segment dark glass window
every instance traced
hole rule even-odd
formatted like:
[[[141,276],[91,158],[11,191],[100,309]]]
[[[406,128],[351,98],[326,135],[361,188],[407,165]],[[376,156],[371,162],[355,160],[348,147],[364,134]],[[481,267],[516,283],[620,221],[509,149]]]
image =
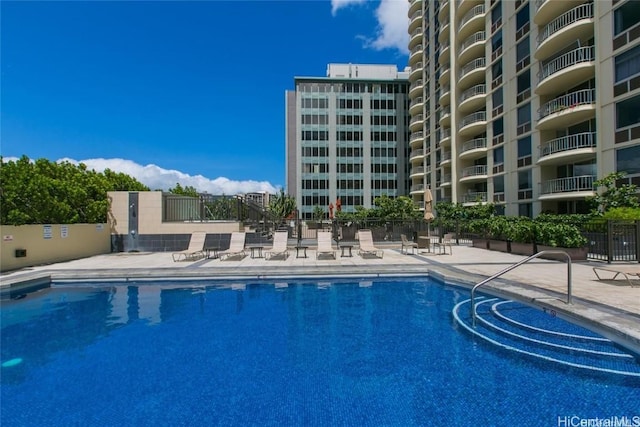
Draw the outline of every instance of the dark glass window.
[[[640,74],[640,45],[636,45],[636,46],[615,57],[615,81],[618,82],[625,80]],[[639,3],[638,7],[640,7]]]
[[[531,69],[527,69],[527,70],[517,76],[517,93],[519,94],[525,91],[531,87],[530,70]]]
[[[532,152],[531,143],[531,136],[527,136],[518,140],[518,158],[521,158],[531,156]]]
[[[625,3],[614,11],[614,34],[616,35],[621,33],[634,26],[640,22],[640,8],[636,0],[630,0]]]
[[[640,123],[640,95],[616,103],[616,128],[621,128]]]
[[[523,39],[517,45],[516,52],[517,56],[516,61],[518,63],[529,57],[530,53],[529,35]]]
[[[636,145],[631,147],[620,149],[616,151],[616,170],[621,172],[625,172],[628,174],[640,174],[640,145]]]
[[[492,93],[492,99],[493,107],[494,109],[499,106],[503,104],[503,90],[502,86],[501,86]]]
[[[526,104],[518,108],[517,113],[517,122],[518,126],[531,122],[531,107],[529,103]]]
[[[503,118],[504,117],[500,117],[492,122],[493,128],[493,135],[495,136],[500,135],[504,133]]]
[[[530,19],[529,12],[529,3],[528,3],[517,12],[516,17],[516,31],[520,29],[528,23],[529,23]]]

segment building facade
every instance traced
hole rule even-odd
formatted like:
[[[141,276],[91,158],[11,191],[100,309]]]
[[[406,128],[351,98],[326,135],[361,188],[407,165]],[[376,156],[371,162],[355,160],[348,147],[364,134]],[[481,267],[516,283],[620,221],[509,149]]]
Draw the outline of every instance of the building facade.
[[[326,77],[295,77],[295,90],[286,92],[286,173],[287,193],[295,198],[301,219],[311,219],[317,206],[328,214],[328,206],[340,199],[342,211],[353,212],[356,206],[372,207],[375,198],[384,195],[395,197],[408,194],[408,72],[399,72],[394,65],[329,64]]]
[[[640,0],[604,0],[454,0],[432,1],[411,0],[409,10],[409,32],[410,194],[417,205],[422,203],[425,186],[431,189],[436,201],[449,201],[467,204],[493,202],[504,214],[534,216],[542,212],[579,213],[587,211],[586,197],[595,195],[593,182],[613,171],[626,171],[628,181],[640,186]]]

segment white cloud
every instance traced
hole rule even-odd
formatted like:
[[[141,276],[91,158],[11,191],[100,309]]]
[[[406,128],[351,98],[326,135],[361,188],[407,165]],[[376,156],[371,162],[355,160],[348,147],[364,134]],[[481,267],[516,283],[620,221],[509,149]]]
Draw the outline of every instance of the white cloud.
[[[335,16],[338,10],[342,8],[349,7],[347,6],[361,4],[366,2],[366,0],[331,0],[332,11],[332,15]]]
[[[224,177],[219,177],[213,180],[200,175],[192,176],[176,170],[167,170],[153,164],[141,165],[130,160],[114,158],[110,159],[97,158],[77,161],[69,158],[61,158],[57,162],[67,161],[73,164],[83,163],[90,169],[102,172],[106,169],[126,174],[136,179],[153,190],[161,189],[165,191],[179,183],[182,187],[191,186],[200,192],[205,192],[216,195],[232,195],[253,192],[265,191],[274,194],[280,190],[268,182],[248,180],[244,181],[234,181]],[[9,157],[3,158],[3,162],[17,161],[18,158]]]
[[[378,25],[375,38],[361,35],[359,37],[365,41],[365,46],[376,50],[393,49],[397,50],[403,54],[408,55],[408,44],[409,40],[408,29],[409,20],[408,16],[409,2],[405,0],[381,0],[379,5],[375,12]],[[351,5],[361,4],[366,2],[359,0],[332,0],[332,13],[334,16],[339,9]]]

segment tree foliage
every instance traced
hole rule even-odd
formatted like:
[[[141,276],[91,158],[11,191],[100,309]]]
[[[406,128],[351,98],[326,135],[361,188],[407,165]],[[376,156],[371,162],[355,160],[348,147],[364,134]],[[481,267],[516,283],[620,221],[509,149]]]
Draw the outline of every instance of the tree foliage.
[[[179,182],[175,184],[177,185],[174,188],[170,188],[168,191],[173,194],[192,197],[199,197],[199,195],[195,187],[191,186],[182,187]]]
[[[83,164],[75,165],[69,162],[56,163],[43,158],[33,161],[23,155],[19,160],[6,162],[0,157],[0,220],[3,225],[93,223],[101,223],[107,220],[108,203],[107,191],[149,191],[147,187],[128,175],[114,172],[108,169],[101,173],[89,169]]]
[[[587,200],[593,204],[595,209],[602,213],[606,213],[609,209],[625,207],[634,208],[640,207],[637,194],[637,187],[632,184],[623,184],[618,186],[615,184],[626,176],[626,172],[614,172],[598,180],[594,181],[595,188],[604,188],[595,196]]]
[[[418,219],[422,217],[422,213],[410,197],[404,196],[393,198],[384,195],[374,199],[374,207],[369,209],[359,206],[355,206],[355,212],[348,212],[344,211],[336,212],[336,218],[341,220],[354,221],[372,220],[376,219],[385,220],[399,220]]]
[[[277,224],[275,225],[280,225],[285,219],[295,212],[296,207],[296,203],[295,198],[289,195],[285,194],[283,190],[281,189],[279,194],[273,196],[270,201],[267,210],[271,216]]]

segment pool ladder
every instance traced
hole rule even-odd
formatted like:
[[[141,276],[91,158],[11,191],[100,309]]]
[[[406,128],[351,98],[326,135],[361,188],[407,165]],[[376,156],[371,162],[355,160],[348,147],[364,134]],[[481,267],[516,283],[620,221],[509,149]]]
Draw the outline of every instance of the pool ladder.
[[[518,267],[545,254],[560,254],[565,256],[567,260],[567,304],[572,304],[572,287],[571,264],[571,258],[567,252],[559,250],[544,250],[528,257],[510,266],[482,281],[476,284],[471,290],[470,311],[471,309],[472,326],[476,327],[476,312],[475,301],[474,301],[476,289]]]

